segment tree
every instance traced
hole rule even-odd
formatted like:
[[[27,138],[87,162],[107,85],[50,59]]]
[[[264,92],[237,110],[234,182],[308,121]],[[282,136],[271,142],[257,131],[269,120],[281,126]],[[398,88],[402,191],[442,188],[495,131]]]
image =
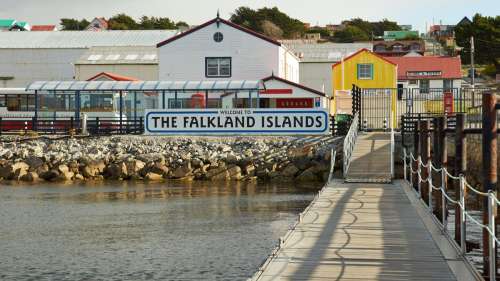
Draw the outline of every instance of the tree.
[[[283,37],[283,31],[276,25],[272,22],[267,20],[265,20],[262,22],[262,26],[263,34],[269,37],[279,39]]]
[[[335,32],[334,37],[334,41],[340,43],[352,43],[358,41],[368,41],[370,38],[368,34],[357,26],[347,26],[345,29]]]
[[[321,38],[326,38],[330,37],[330,32],[327,30],[323,28],[311,28],[307,30],[306,33],[319,33],[321,36]]]
[[[456,40],[458,45],[464,47],[464,51],[462,53],[462,61],[470,64],[470,54],[471,48],[470,41],[470,37],[474,35],[475,43],[475,61],[480,64],[490,64],[495,65],[496,73],[500,73],[500,16],[492,17],[483,16],[477,13],[473,18],[472,23],[462,24],[456,26],[455,31]]]
[[[91,23],[85,19],[80,20],[67,18],[62,18],[60,21],[60,25],[62,26],[62,30],[83,30]]]
[[[131,17],[125,14],[121,13],[116,15],[112,17],[108,20],[109,29],[112,30],[130,30],[139,29],[139,24]]]
[[[384,31],[400,31],[401,29],[397,22],[389,21],[388,19],[384,19],[381,21],[372,23],[373,28],[373,32],[374,36],[382,36],[384,35]]]
[[[256,10],[246,7],[239,7],[232,15],[230,19],[233,23],[240,25],[260,33],[264,33],[263,26],[270,27],[269,23],[264,24],[265,20],[269,22],[280,29],[283,33],[282,37],[286,39],[297,38],[301,37],[305,32],[305,26],[300,20],[294,19],[282,12],[277,7],[269,8],[263,8]]]
[[[176,28],[183,28],[181,27],[185,28],[189,28],[189,24],[183,21],[180,21],[175,24]]]
[[[142,29],[148,30],[159,29],[176,29],[176,24],[168,18],[158,17],[152,17],[144,16],[140,18],[139,28]]]

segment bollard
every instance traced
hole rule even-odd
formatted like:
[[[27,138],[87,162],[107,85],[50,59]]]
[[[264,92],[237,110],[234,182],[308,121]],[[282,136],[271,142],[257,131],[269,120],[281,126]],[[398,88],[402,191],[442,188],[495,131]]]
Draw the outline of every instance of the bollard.
[[[465,123],[465,114],[459,112],[456,117],[455,143],[455,161],[454,174],[457,175],[463,174],[462,175],[466,176],[466,157],[467,153],[466,149],[466,134],[464,133]],[[460,222],[461,220],[460,215],[461,217],[460,207],[457,205],[455,208],[455,241],[460,244],[461,240],[460,236],[461,234],[461,226]],[[458,191],[460,189],[460,185],[455,185],[455,187]],[[466,228],[463,232],[466,233]],[[454,197],[458,200],[460,198]]]
[[[387,131],[387,118],[384,118],[383,125],[384,132],[385,131]]]
[[[86,135],[88,134],[87,127],[87,114],[83,114],[82,116],[81,125],[81,133],[82,135]]]
[[[366,131],[367,129],[367,119],[364,119],[363,122],[363,130]]]
[[[418,155],[417,162],[417,167],[418,165],[417,172],[418,190],[418,197],[421,198],[422,198],[421,180],[421,164],[420,166],[421,161],[421,157],[419,156]]]

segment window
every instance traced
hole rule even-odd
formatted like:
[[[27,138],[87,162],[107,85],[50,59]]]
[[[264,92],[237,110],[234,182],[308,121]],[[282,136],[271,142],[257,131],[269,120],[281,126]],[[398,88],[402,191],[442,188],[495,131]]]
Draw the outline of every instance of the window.
[[[430,80],[420,80],[420,93],[429,93],[430,84]]]
[[[393,50],[394,51],[403,51],[403,45],[399,44],[395,44],[395,46],[394,44],[392,48]]]
[[[453,86],[453,80],[449,79],[447,79],[443,81],[443,87],[445,91],[449,91],[452,90]]]
[[[418,80],[409,80],[409,85],[418,85]]]
[[[373,78],[373,64],[358,64],[357,67],[357,73],[358,79],[367,80],[372,80]]]
[[[218,58],[213,57],[209,58],[206,58],[206,77],[231,77],[231,58]]]
[[[420,44],[416,43],[413,43],[410,48],[412,49],[410,50],[419,51],[421,48]]]
[[[375,51],[377,51],[381,52],[386,50],[386,49],[385,45],[380,44],[375,46]]]
[[[220,32],[216,32],[213,37],[214,41],[218,43],[222,42],[223,40],[223,34]]]

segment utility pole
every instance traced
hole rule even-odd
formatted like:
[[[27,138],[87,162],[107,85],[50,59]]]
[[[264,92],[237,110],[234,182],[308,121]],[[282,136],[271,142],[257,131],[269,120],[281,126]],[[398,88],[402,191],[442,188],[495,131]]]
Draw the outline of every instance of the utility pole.
[[[475,85],[475,75],[474,58],[475,49],[474,42],[474,38],[475,37],[471,36],[470,41],[470,46],[471,64],[471,77],[472,89],[474,95]]]

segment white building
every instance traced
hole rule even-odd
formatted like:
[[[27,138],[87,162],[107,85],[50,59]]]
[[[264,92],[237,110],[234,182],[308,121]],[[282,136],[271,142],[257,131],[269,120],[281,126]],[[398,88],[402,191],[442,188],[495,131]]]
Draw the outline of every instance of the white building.
[[[299,83],[299,65],[298,58],[286,47],[279,42],[218,17],[176,36],[170,38],[158,44],[159,62],[159,80],[258,80],[273,74],[278,77]]]
[[[89,48],[97,46],[106,47],[129,46],[155,46],[159,42],[175,35],[178,31],[164,30],[152,30],[150,31],[104,31],[100,32],[86,31],[37,32],[0,32],[0,88],[24,87],[34,81],[44,81],[57,80],[62,81],[75,79],[75,64]]]
[[[158,59],[156,46],[120,46],[118,47],[92,47],[85,52],[75,63],[75,80],[86,80],[94,76],[98,73],[106,72],[118,74],[124,76],[133,77],[137,80],[150,81],[158,80]]]
[[[285,45],[299,57],[300,61],[299,83],[304,85],[327,94],[327,95],[331,96],[333,92],[332,81],[332,65],[342,60],[342,57],[347,57],[363,48],[371,50],[373,49],[373,44],[367,42],[359,43],[319,43],[315,40],[281,40],[280,42]]]

